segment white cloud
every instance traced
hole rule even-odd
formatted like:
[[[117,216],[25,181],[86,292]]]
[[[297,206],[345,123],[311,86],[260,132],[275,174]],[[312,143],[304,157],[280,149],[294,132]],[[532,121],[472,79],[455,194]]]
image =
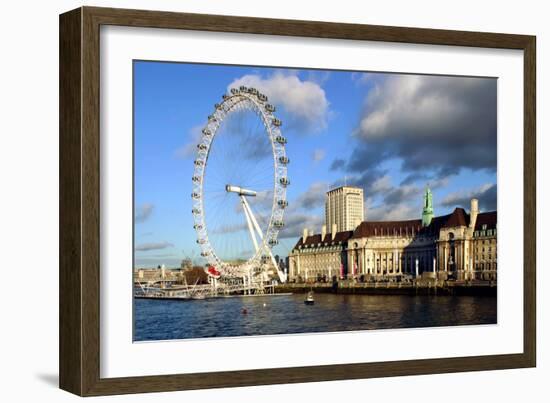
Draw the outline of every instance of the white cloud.
[[[450,205],[456,203],[456,202],[465,198],[472,198],[477,196],[478,194],[483,193],[492,187],[494,185],[491,183],[486,183],[474,189],[465,190],[461,190],[456,192],[450,193],[442,200],[442,205]]]
[[[372,194],[383,193],[385,193],[389,191],[393,188],[393,186],[391,182],[391,178],[389,175],[385,175],[375,180],[372,184],[370,190]]]
[[[145,203],[135,208],[135,218],[134,218],[136,223],[140,223],[145,221],[149,218],[152,213],[154,209],[154,205],[150,203]]]
[[[470,202],[472,198],[478,199],[481,210],[496,210],[497,206],[497,185],[494,183],[487,183],[478,187],[470,189],[464,189],[456,192],[450,193],[442,200],[441,205],[447,207],[461,206],[467,209],[470,207]]]
[[[286,75],[281,72],[277,72],[268,78],[264,78],[258,75],[246,75],[233,81],[228,87],[228,90],[243,85],[256,88],[269,97],[269,102],[278,107],[284,108],[288,115],[290,121],[284,122],[285,126],[303,132],[317,132],[326,128],[329,111],[329,104],[325,92],[318,83],[311,81],[303,81],[295,75]]]
[[[174,245],[168,242],[164,241],[165,242],[156,242],[144,243],[136,245],[135,248],[136,251],[145,251],[158,250],[165,249],[171,247],[175,246]]]
[[[365,84],[374,79],[374,74],[372,73],[364,72],[366,73],[360,72],[353,72],[351,75],[352,82],[353,81],[358,84]]]
[[[322,161],[325,157],[326,155],[326,151],[323,149],[316,149],[313,151],[312,158],[314,162],[318,162]]]
[[[421,211],[419,205],[421,203],[412,203],[409,201],[393,204],[387,204],[383,202],[379,204],[374,204],[374,198],[367,198],[365,202],[365,219],[369,221],[389,221],[400,220],[419,219],[421,215]]]
[[[197,148],[197,144],[199,143],[202,133],[203,125],[199,125],[192,128],[189,133],[189,138],[190,138],[189,142],[184,145],[176,150],[174,154],[176,158],[183,159],[193,158],[196,152]]]

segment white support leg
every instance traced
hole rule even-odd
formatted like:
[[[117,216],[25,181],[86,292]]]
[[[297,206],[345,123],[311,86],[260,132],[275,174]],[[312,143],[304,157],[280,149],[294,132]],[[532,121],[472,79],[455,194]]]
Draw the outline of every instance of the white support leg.
[[[243,206],[245,210],[245,214],[247,215],[247,220],[250,218],[254,227],[260,238],[260,240],[263,240],[263,234],[257,221],[244,195],[240,195],[243,202]],[[274,257],[270,249],[268,247],[268,252],[271,260],[277,271],[281,282],[286,282],[286,277],[285,273],[280,270]],[[255,240],[255,245],[257,245],[256,242]]]
[[[253,224],[252,224],[246,200],[244,196],[241,196],[243,207],[250,234],[252,240],[256,251],[258,251],[259,246],[258,245],[256,237],[254,233]],[[261,235],[260,238],[261,240]]]

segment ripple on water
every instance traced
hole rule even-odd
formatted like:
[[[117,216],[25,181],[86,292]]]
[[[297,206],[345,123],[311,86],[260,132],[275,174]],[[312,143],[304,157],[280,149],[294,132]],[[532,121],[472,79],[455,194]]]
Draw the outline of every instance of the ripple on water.
[[[497,303],[495,297],[453,296],[394,296],[315,294],[315,305],[308,306],[303,303],[304,294],[244,298],[223,298],[181,301],[134,299],[134,341],[145,341],[213,337],[226,337],[239,336],[383,329],[484,324],[497,324]],[[247,310],[247,314],[242,314],[243,308]]]

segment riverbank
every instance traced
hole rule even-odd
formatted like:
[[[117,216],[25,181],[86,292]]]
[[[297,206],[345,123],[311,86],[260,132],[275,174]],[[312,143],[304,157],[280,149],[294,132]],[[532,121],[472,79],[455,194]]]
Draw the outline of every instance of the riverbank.
[[[419,283],[385,282],[370,283],[342,282],[333,283],[313,283],[309,284],[303,283],[290,283],[277,285],[274,289],[275,293],[306,293],[311,290],[317,293],[348,294],[385,295],[440,295],[461,296],[465,295],[470,296],[491,296],[495,297],[497,294],[497,288],[496,283],[484,282],[453,282],[449,281],[437,283]]]

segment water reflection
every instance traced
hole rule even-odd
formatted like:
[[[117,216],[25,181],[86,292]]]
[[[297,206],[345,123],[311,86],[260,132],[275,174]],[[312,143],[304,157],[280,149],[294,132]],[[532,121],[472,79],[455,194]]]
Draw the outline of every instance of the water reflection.
[[[303,303],[304,296],[299,294],[291,295],[244,298],[227,298],[185,301],[151,300],[135,299],[135,341],[141,341],[212,337],[219,337],[320,332],[443,326],[484,324],[495,324],[497,316],[497,303],[495,297],[445,296],[383,296],[315,294],[315,305],[308,306]],[[244,307],[248,313],[242,314]]]

